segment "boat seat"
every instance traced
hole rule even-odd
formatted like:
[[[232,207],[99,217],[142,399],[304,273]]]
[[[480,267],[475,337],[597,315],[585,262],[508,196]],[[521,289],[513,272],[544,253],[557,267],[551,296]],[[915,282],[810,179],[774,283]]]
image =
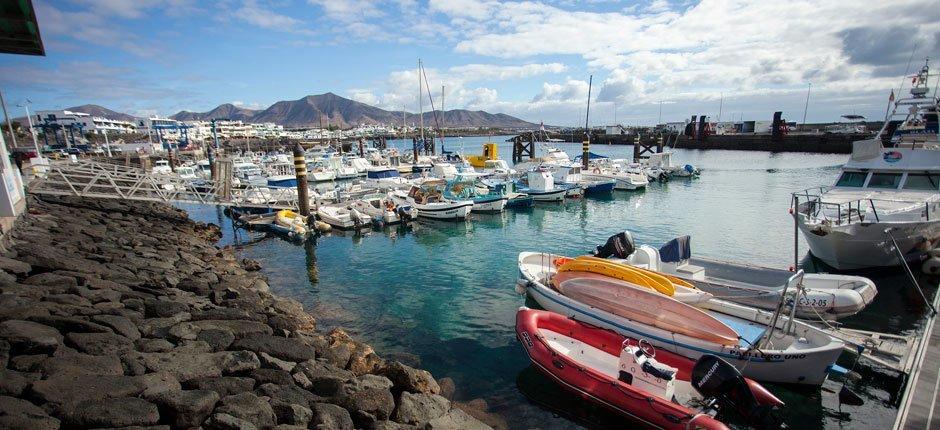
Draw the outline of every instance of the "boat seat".
[[[705,268],[700,266],[695,265],[687,263],[676,266],[676,272],[682,275],[685,275],[693,279],[704,280],[705,272]]]

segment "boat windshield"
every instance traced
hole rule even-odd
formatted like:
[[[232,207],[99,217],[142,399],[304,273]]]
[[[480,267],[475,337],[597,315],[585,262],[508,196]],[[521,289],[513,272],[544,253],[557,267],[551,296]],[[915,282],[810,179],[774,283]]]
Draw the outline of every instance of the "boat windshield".
[[[940,184],[940,174],[915,174],[909,173],[902,189],[909,190],[930,190],[934,191],[938,190],[938,184]]]
[[[841,187],[862,187],[864,183],[867,176],[867,172],[858,172],[846,171],[842,173],[842,174],[838,181],[837,180],[836,186]]]
[[[868,183],[868,188],[897,189],[902,175],[899,173],[872,173]]]

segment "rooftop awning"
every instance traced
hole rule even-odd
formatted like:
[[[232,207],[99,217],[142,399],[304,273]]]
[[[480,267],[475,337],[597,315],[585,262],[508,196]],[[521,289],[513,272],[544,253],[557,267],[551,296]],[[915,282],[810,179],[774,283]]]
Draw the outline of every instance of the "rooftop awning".
[[[0,0],[0,53],[5,53],[27,55],[37,55],[44,56],[45,53],[34,9],[31,0]]]

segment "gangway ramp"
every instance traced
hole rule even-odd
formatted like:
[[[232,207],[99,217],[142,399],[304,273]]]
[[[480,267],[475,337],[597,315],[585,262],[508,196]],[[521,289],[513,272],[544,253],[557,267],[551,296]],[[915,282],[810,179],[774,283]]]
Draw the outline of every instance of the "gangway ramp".
[[[27,191],[32,194],[43,195],[75,196],[85,198],[97,198],[172,203],[183,203],[271,209],[298,209],[296,188],[249,185],[242,187],[232,187],[231,181],[218,181],[182,178],[175,175],[156,174],[137,168],[85,160],[76,162],[63,162],[49,165],[44,173],[38,175],[28,184]]]

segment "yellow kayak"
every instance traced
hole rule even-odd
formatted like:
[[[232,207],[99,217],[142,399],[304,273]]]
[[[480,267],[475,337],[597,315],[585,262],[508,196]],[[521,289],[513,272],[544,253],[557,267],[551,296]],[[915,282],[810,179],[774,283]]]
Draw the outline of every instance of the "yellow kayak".
[[[565,262],[558,267],[558,272],[578,271],[596,273],[652,289],[668,296],[673,296],[675,292],[675,287],[671,281],[664,277],[654,272],[644,272],[632,267],[618,264],[602,259],[593,257],[585,258],[578,257],[576,259]]]
[[[696,289],[696,287],[691,283],[681,278],[668,274],[647,269],[613,262],[609,260],[603,259],[597,257],[585,255],[574,258],[594,261],[595,260],[599,260],[619,265],[620,266],[627,267],[647,273],[658,275],[664,277],[675,285],[692,289]]]

